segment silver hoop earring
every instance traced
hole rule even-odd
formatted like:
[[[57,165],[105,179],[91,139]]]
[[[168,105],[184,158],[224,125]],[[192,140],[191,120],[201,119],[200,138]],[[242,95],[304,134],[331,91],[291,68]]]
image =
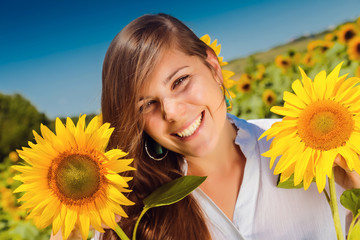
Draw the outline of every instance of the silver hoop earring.
[[[160,161],[164,159],[167,155],[168,153],[168,149],[162,147],[161,145],[154,141],[151,141],[149,145],[148,143],[148,139],[146,139],[145,142],[145,150],[148,156],[152,159],[156,161]],[[149,153],[151,152],[154,152],[154,154]],[[166,150],[164,154],[164,149]]]

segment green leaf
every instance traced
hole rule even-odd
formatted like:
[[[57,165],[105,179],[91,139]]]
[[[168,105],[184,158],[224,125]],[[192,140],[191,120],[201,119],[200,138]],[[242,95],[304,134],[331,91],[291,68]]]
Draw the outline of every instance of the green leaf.
[[[340,201],[343,206],[348,209],[353,213],[353,217],[357,215],[360,208],[360,189],[351,189],[343,192],[343,193],[340,197]]]
[[[359,222],[357,223],[356,223],[354,227],[353,227],[349,233],[348,240],[356,240],[360,239],[360,226]]]
[[[188,195],[199,186],[200,186],[203,181],[205,181],[206,177],[192,176],[184,176],[165,184],[157,189],[147,197],[143,200],[144,204],[144,208],[149,208],[162,206],[169,205],[175,203],[179,201]]]
[[[299,188],[303,188],[303,184],[302,182],[299,184],[295,186],[294,185],[294,174],[290,176],[290,178],[283,182],[280,182],[280,175],[281,175],[280,173],[278,179],[277,183],[277,187],[279,188],[290,189]]]

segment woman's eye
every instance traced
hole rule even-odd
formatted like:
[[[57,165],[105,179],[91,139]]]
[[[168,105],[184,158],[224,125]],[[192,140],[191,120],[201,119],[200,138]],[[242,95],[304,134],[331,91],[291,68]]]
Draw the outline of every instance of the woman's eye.
[[[141,111],[139,112],[142,112],[148,110],[152,105],[156,103],[156,101],[154,100],[150,100],[152,101],[149,101],[145,103],[141,106],[139,110]]]
[[[174,89],[179,85],[183,83],[189,76],[190,75],[186,75],[184,76],[179,78],[175,80],[172,86],[172,89]]]

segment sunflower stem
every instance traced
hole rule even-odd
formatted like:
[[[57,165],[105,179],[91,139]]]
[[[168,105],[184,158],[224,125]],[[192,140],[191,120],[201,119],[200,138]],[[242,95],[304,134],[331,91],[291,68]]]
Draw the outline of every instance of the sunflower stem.
[[[130,240],[129,238],[118,224],[114,230],[118,236],[119,236],[121,240]]]
[[[332,175],[329,179],[330,200],[330,204],[332,212],[333,220],[334,220],[334,224],[338,240],[344,240],[344,236],[342,230],[342,228],[340,220],[338,208],[337,201],[335,185],[334,175],[334,171],[332,169]]]
[[[324,189],[324,193],[327,200],[331,208],[330,202],[330,198],[329,195],[326,190],[327,189]]]
[[[132,240],[136,240],[136,235],[138,226],[141,219],[146,212],[149,208],[146,208],[144,207],[139,217],[136,222],[133,232],[133,235]]]
[[[349,227],[347,239],[349,240],[350,238],[350,234],[354,226],[354,225],[359,217],[360,215],[360,213],[357,214],[357,215],[353,217],[352,221]]]

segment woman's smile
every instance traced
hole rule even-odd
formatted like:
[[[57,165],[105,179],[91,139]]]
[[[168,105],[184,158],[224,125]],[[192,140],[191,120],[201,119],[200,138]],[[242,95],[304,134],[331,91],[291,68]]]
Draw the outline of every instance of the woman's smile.
[[[199,130],[202,125],[203,120],[205,112],[204,110],[196,119],[189,124],[187,124],[179,130],[175,132],[177,133],[171,134],[174,136],[179,137],[183,140],[189,140],[193,139],[190,137],[196,136],[196,134]]]

